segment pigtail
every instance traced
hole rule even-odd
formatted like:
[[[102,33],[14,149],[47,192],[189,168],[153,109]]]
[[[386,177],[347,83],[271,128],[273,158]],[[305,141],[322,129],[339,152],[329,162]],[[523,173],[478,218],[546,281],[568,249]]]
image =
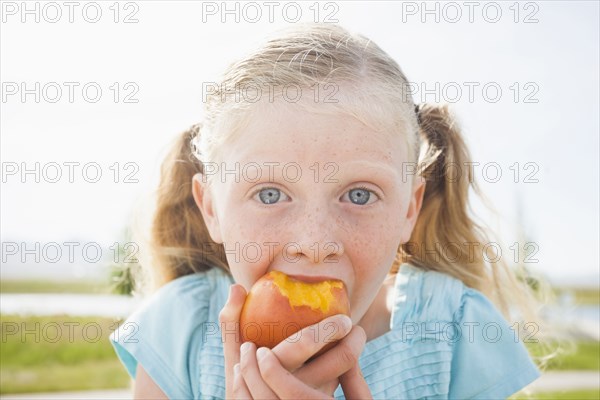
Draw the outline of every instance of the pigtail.
[[[516,303],[521,313],[520,317],[535,318],[535,300],[531,290],[526,283],[519,281],[501,256],[496,262],[495,247],[487,245],[498,243],[489,229],[485,229],[477,223],[471,214],[469,204],[470,188],[484,200],[484,196],[477,184],[470,163],[471,157],[458,125],[446,106],[423,104],[415,108],[419,125],[420,152],[418,164],[419,173],[427,181],[421,210],[409,242],[401,245],[397,260],[410,263],[426,270],[435,270],[449,274],[461,280],[468,286],[484,293],[499,309],[509,322],[513,319],[509,309],[511,304]]]
[[[193,144],[200,134],[201,124],[196,124],[185,131],[176,139],[169,153],[161,165],[160,183],[156,195],[156,201],[149,242],[150,254],[155,273],[155,288],[177,277],[208,270],[213,267],[219,267],[229,271],[222,244],[217,244],[211,239],[200,211],[194,200],[192,192],[192,179],[195,174],[203,172],[203,165],[194,154]]]

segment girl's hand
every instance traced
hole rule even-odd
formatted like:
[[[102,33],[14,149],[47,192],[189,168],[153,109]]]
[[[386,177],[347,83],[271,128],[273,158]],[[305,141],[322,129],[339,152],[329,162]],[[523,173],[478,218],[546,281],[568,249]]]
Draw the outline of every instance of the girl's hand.
[[[324,382],[331,376],[335,376],[334,385],[324,392],[332,397],[339,383],[341,385],[346,399],[372,399],[372,395],[359,367],[358,360],[366,342],[366,334],[361,326],[355,325],[348,334],[335,345],[335,347],[304,365],[294,374],[300,379],[305,382],[319,383]],[[322,388],[326,388],[325,383]]]
[[[351,369],[342,375],[339,379],[346,399],[350,400],[353,399],[364,399],[368,400],[373,398],[367,383],[366,382],[357,362]]]
[[[332,398],[336,388],[341,383],[346,398],[367,399],[372,397],[358,365],[358,359],[365,344],[366,336],[363,329],[358,326],[344,326],[344,319],[339,314],[328,318],[317,324],[305,328],[289,338],[300,336],[297,341],[285,340],[271,350],[264,348],[257,352],[253,343],[243,344],[248,348],[242,350],[240,371],[248,392],[241,392],[242,396],[262,397],[269,396],[268,389],[274,392],[270,398],[300,398],[315,399]],[[329,341],[341,339],[333,348],[316,358],[307,361]],[[335,329],[332,334],[331,326]]]
[[[244,343],[240,350],[237,330],[239,318],[245,297],[245,290],[235,285],[225,306],[220,315],[224,343],[226,378],[226,398],[323,398],[325,395],[331,397],[340,382],[347,398],[371,398],[369,388],[361,374],[357,361],[366,340],[365,332],[358,326],[352,327],[350,320],[339,315],[328,318],[291,336],[295,341],[285,340],[271,350],[263,348],[257,353],[255,345],[250,342]],[[341,339],[333,348],[318,357],[306,362],[329,341]]]
[[[222,337],[225,364],[226,390],[226,399],[232,399],[234,391],[234,364],[239,366],[240,358],[240,350],[239,319],[244,302],[247,294],[242,285],[235,284],[230,287],[229,296],[227,302],[219,314],[219,320]]]

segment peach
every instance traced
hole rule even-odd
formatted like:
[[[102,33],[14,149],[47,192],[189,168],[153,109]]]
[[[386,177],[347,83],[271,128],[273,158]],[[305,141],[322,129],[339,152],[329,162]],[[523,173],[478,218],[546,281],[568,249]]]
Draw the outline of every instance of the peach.
[[[291,277],[280,271],[271,271],[259,279],[252,287],[245,301],[240,318],[240,331],[242,342],[251,341],[255,343],[257,347],[265,347],[272,348],[291,335],[308,326],[315,324],[328,317],[337,314],[344,314],[350,316],[350,306],[346,288],[342,280],[328,280],[317,282],[306,282]],[[311,336],[318,340],[323,341],[334,334],[333,328],[329,328],[325,338],[318,337],[316,331],[311,331]],[[314,356],[319,355],[334,346],[335,342],[330,342]],[[300,336],[295,336],[289,340],[297,340]]]

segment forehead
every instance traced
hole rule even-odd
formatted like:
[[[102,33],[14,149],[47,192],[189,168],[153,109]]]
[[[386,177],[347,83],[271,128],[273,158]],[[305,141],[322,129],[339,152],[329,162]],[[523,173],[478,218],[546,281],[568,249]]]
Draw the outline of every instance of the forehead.
[[[306,165],[311,165],[316,162],[324,163],[331,162],[350,165],[361,161],[373,167],[377,166],[400,171],[403,163],[407,160],[408,151],[405,143],[405,132],[378,130],[368,126],[350,115],[337,112],[332,109],[322,108],[323,112],[311,112],[296,104],[283,102],[276,102],[268,104],[262,104],[252,109],[245,125],[237,135],[234,141],[227,145],[226,160],[242,163],[261,162],[295,162]]]

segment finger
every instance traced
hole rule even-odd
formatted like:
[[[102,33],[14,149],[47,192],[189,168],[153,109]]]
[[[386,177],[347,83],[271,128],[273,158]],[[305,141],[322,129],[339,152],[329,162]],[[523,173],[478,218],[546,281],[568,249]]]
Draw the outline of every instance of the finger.
[[[373,398],[368,385],[357,363],[347,372],[339,378],[342,389],[344,393],[344,397],[348,400],[359,399],[361,400]]]
[[[246,296],[246,292],[242,285],[235,284],[230,287],[229,297],[225,305],[219,314],[219,320],[222,338],[225,363],[225,371],[226,377],[233,377],[233,366],[240,361],[239,346],[240,348],[239,322],[239,318]],[[226,393],[229,395],[233,386],[232,379],[226,379]]]
[[[352,329],[352,320],[347,316],[342,314],[338,314],[327,318],[320,322],[307,327],[290,336],[273,348],[273,352],[277,358],[281,361],[281,365],[286,369],[293,372],[302,365],[317,352],[326,345],[342,338]]]
[[[253,398],[258,399],[269,399],[278,398],[275,394],[263,380],[261,375],[256,357],[256,345],[252,342],[246,342],[242,344],[240,351],[241,355],[240,368],[243,379]]]
[[[339,385],[339,379],[336,377],[335,379],[328,382],[324,384],[319,387],[315,387],[311,385],[307,382],[301,381],[305,384],[327,395],[327,396],[334,397],[335,392],[337,389]]]
[[[327,383],[316,389],[332,397],[334,397],[335,392],[339,385],[339,379],[337,378]]]
[[[310,384],[315,388],[319,388],[348,371],[357,363],[366,341],[366,335],[361,326],[354,326],[349,334],[347,335],[331,349],[298,369],[294,374],[299,379]]]
[[[273,352],[267,348],[261,347],[257,352],[258,363],[260,372],[263,379],[267,384],[276,394],[279,398],[286,399],[318,399],[331,398],[330,396],[326,396],[321,392],[307,385],[298,379],[282,365]]]
[[[240,369],[240,364],[235,364],[233,371],[233,399],[253,399],[242,376]]]

